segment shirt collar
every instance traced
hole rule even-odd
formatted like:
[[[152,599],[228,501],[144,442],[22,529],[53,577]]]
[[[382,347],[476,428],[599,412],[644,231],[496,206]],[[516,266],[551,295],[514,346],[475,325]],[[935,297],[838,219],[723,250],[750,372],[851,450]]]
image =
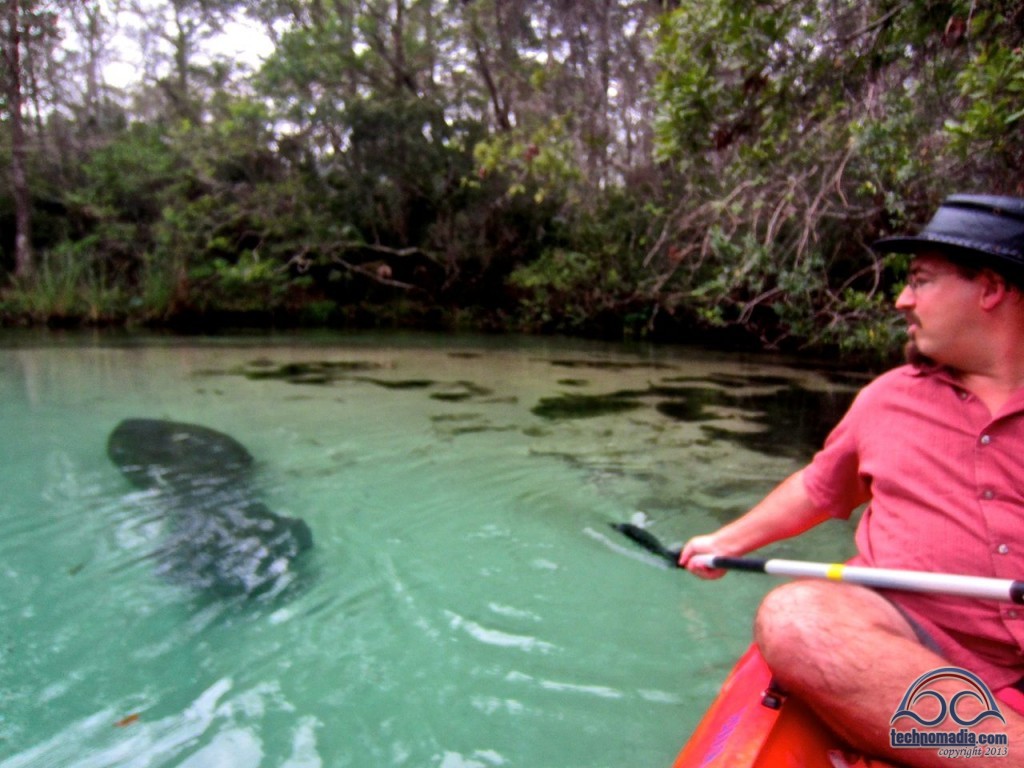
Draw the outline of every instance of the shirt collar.
[[[944,366],[921,367],[908,364],[903,367],[907,370],[908,375],[919,378],[931,378],[938,383],[946,384],[959,393],[971,394],[969,390],[962,384],[953,370]],[[1024,410],[1024,387],[1014,392],[997,414],[993,414],[993,419],[1019,412]]]

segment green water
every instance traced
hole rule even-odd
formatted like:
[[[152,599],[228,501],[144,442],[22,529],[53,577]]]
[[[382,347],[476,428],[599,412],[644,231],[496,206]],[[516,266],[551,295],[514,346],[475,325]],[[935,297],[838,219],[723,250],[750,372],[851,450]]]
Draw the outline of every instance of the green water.
[[[620,538],[608,524],[642,518],[667,543],[708,530],[744,509],[801,462],[832,393],[851,390],[833,377],[768,359],[574,342],[417,336],[262,337],[203,340],[61,337],[37,343],[18,336],[0,338],[0,468],[0,766],[350,766],[529,767],[668,766],[747,641],[752,612],[771,579],[737,574],[710,584],[674,571]],[[270,509],[306,520],[316,541],[297,588],[274,599],[212,598],[159,579],[152,560],[164,522],[151,494],[133,489],[104,455],[107,434],[128,416],[196,422],[234,436],[257,458],[262,495]],[[788,555],[835,559],[850,554],[850,528],[837,524],[781,549]]]

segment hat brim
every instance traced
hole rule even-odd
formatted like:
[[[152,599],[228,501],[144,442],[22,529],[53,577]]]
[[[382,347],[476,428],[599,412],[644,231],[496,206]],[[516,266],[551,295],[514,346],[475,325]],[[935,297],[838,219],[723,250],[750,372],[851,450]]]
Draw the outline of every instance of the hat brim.
[[[923,230],[914,235],[899,235],[881,239],[872,246],[879,252],[915,254],[934,252],[956,259],[989,264],[1006,264],[1019,268],[1024,267],[1024,199],[982,195],[952,195],[943,202]]]
[[[950,238],[933,235],[921,235],[917,236],[904,236],[883,238],[875,242],[871,247],[878,252],[890,254],[895,253],[914,255],[931,252],[954,257],[961,257],[982,256],[1008,260],[1005,254],[989,249],[978,243],[958,238]]]

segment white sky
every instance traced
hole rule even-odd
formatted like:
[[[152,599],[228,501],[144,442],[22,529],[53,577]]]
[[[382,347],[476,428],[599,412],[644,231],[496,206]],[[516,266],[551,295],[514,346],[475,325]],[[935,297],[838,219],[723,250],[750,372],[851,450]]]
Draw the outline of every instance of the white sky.
[[[114,20],[118,32],[110,43],[112,61],[102,70],[107,85],[118,88],[126,88],[139,83],[144,71],[143,53],[134,30],[141,24],[136,14],[124,10],[116,16],[107,0],[100,0],[100,4]],[[254,69],[273,51],[273,44],[259,24],[243,18],[229,23],[222,34],[202,43],[200,54],[196,56],[196,63],[209,62],[212,57],[224,56]],[[168,4],[160,0],[141,0],[141,6],[152,9],[149,21],[166,11]],[[71,47],[77,45],[74,30],[65,28],[66,38]]]

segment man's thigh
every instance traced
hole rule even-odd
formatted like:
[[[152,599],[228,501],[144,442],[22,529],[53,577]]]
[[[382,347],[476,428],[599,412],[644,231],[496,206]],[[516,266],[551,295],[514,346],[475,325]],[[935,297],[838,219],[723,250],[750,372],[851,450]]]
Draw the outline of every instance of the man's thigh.
[[[768,663],[781,682],[789,680],[799,689],[819,687],[837,692],[855,684],[859,676],[870,676],[890,663],[882,663],[881,656],[886,655],[899,665],[905,663],[907,655],[914,657],[914,665],[943,663],[941,657],[923,642],[910,619],[880,593],[860,586],[817,581],[795,581],[780,586],[767,595],[759,609],[755,624],[755,639]]]

